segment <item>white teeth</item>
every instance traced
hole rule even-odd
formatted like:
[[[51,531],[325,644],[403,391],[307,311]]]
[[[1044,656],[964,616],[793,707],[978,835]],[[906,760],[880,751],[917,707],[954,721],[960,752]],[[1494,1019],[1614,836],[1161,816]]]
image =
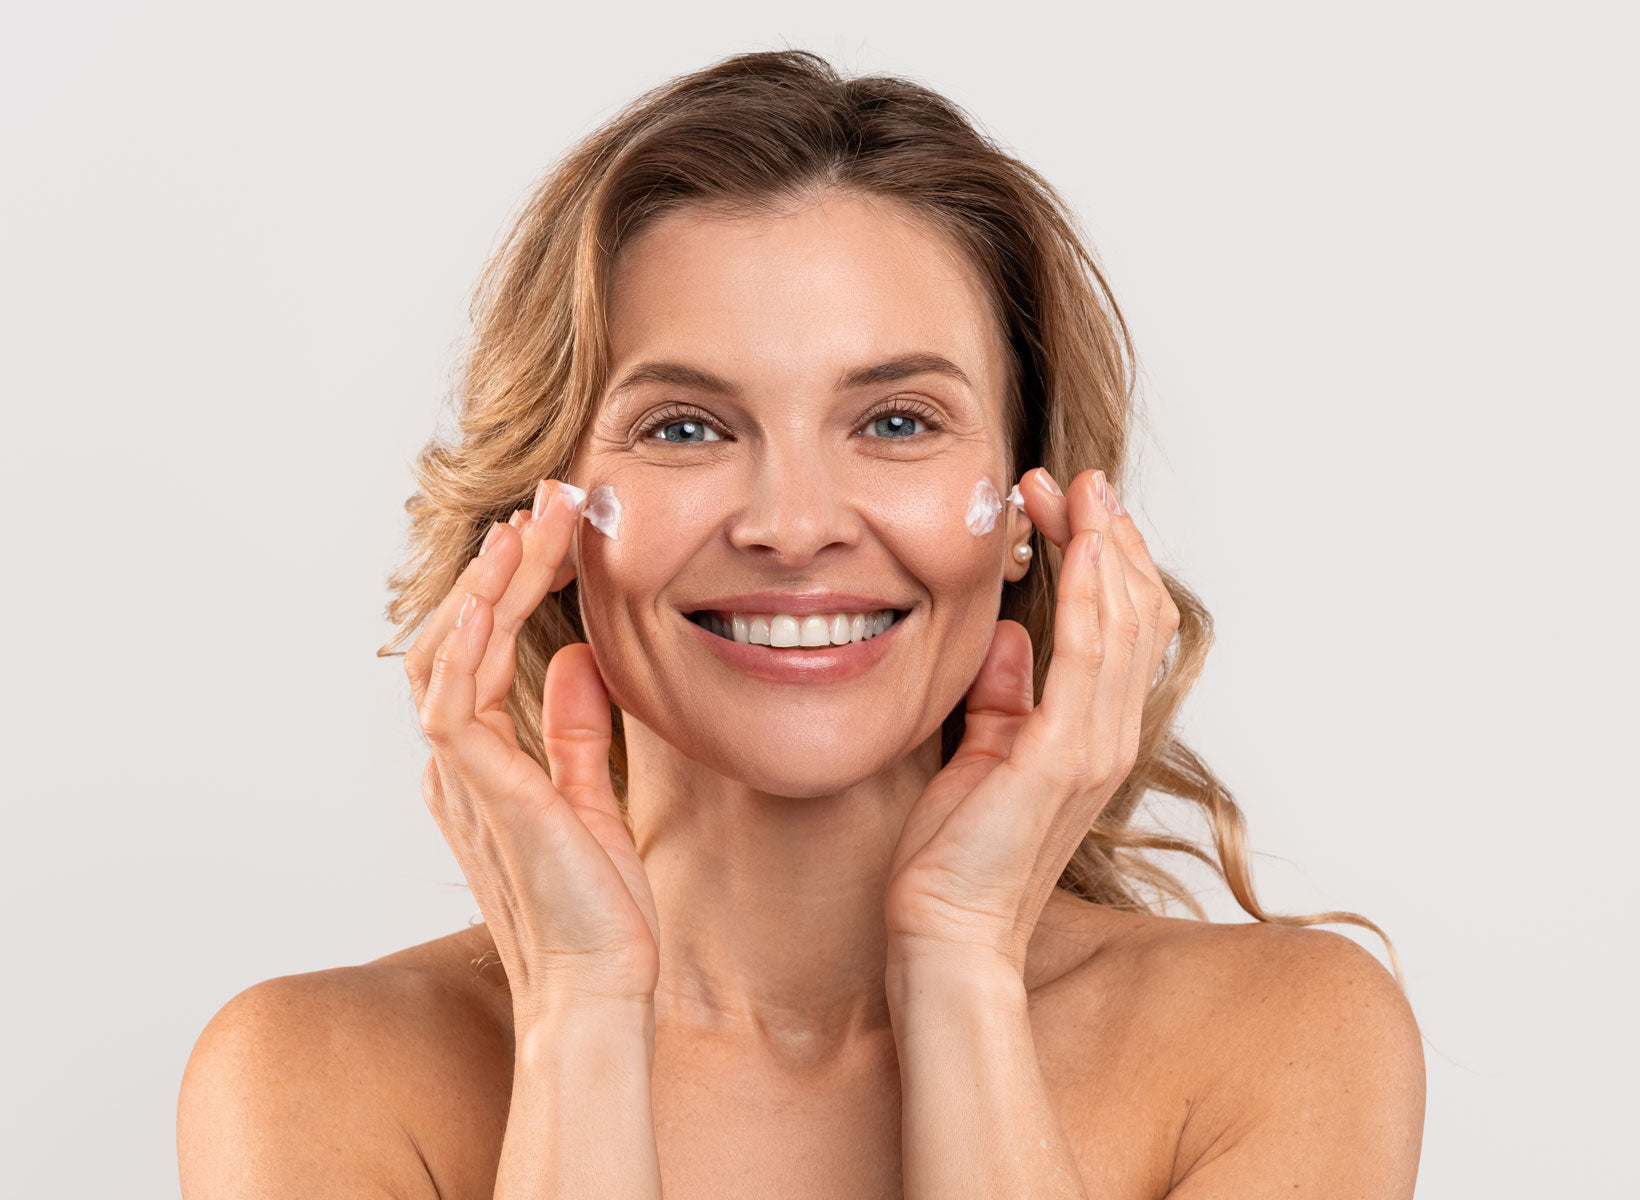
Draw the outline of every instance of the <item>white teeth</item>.
[[[788,614],[757,615],[734,613],[726,617],[713,613],[701,613],[696,620],[718,636],[746,644],[765,645],[777,648],[841,646],[875,637],[893,624],[894,614],[890,609],[871,613],[843,613],[798,615]]]

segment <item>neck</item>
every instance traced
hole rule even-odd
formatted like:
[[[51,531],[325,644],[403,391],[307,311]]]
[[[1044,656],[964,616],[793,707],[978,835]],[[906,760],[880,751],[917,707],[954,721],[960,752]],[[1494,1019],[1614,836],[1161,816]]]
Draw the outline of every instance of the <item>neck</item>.
[[[939,766],[939,730],[909,755],[877,774],[835,794],[794,799],[762,792],[688,759],[629,714],[623,714],[628,766],[628,803],[636,844],[654,893],[660,928],[661,964],[656,996],[656,1025],[724,1036],[794,1058],[822,1057],[849,1043],[891,1035],[885,987],[886,938],[881,908],[889,862],[907,813]]]

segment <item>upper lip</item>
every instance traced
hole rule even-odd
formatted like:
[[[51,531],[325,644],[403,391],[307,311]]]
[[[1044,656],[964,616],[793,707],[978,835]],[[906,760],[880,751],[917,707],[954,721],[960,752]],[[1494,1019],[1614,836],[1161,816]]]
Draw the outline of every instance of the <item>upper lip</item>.
[[[905,610],[911,608],[910,604],[862,594],[826,591],[791,592],[764,591],[709,598],[692,603],[684,611],[688,612],[705,611],[767,613],[799,615],[822,613],[857,612],[873,612],[886,609]]]

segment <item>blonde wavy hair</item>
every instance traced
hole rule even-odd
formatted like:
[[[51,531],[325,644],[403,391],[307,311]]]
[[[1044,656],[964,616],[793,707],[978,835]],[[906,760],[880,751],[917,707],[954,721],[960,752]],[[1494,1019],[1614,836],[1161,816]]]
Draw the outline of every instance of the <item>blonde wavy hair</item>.
[[[446,596],[490,527],[530,503],[537,481],[565,473],[607,381],[606,291],[615,254],[659,217],[691,205],[720,213],[773,214],[839,189],[906,204],[964,248],[984,280],[1009,348],[1004,413],[1015,477],[1040,464],[1065,483],[1086,467],[1101,466],[1120,493],[1134,403],[1135,358],[1128,328],[1073,213],[1048,181],[983,135],[959,106],[917,83],[891,76],[845,78],[813,52],[791,49],[738,54],[651,89],[574,146],[534,189],[479,278],[470,309],[473,331],[457,387],[458,438],[429,441],[412,465],[419,490],[408,499],[411,557],[390,576],[387,616],[399,629],[377,656],[395,655]],[[1062,872],[1060,887],[1099,905],[1157,916],[1175,899],[1200,921],[1209,918],[1188,888],[1146,853],[1183,852],[1212,868],[1245,911],[1259,921],[1299,926],[1345,922],[1371,929],[1386,943],[1397,983],[1406,986],[1393,945],[1378,925],[1353,912],[1279,915],[1264,911],[1253,890],[1243,814],[1227,788],[1172,729],[1180,707],[1202,671],[1213,638],[1211,616],[1190,588],[1164,569],[1162,578],[1181,616],[1176,639],[1145,700],[1137,762]],[[540,738],[540,700],[548,661],[564,645],[584,639],[575,580],[543,601],[519,632],[515,683],[507,703],[520,746],[548,769]],[[999,616],[1022,623],[1034,645],[1037,700],[1053,653],[1053,607],[1062,554],[1053,543],[1033,533],[1036,569],[1004,587]],[[1210,826],[1217,860],[1186,838],[1129,827],[1140,801],[1154,791],[1198,806]],[[611,776],[625,811],[626,758],[620,710],[612,705]],[[962,702],[942,726],[942,761],[949,760],[964,732]]]

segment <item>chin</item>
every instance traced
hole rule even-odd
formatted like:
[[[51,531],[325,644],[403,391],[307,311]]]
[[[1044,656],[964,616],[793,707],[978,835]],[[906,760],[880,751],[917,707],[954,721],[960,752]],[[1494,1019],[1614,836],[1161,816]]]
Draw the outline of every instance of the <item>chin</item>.
[[[746,719],[723,713],[724,724],[704,729],[672,720],[656,724],[639,717],[652,735],[702,767],[770,795],[801,799],[831,796],[902,764],[926,742],[931,731],[937,740],[939,724],[929,732],[907,727],[897,731],[869,721],[826,722],[823,709],[808,716],[783,712],[781,720],[766,719],[761,726],[755,716]]]
[[[895,765],[915,748],[912,744],[898,750],[876,750],[840,751],[836,743],[818,747],[794,748],[788,741],[785,745],[770,743],[755,747],[741,745],[720,747],[704,765],[749,787],[768,794],[798,799],[816,798],[837,794]]]

